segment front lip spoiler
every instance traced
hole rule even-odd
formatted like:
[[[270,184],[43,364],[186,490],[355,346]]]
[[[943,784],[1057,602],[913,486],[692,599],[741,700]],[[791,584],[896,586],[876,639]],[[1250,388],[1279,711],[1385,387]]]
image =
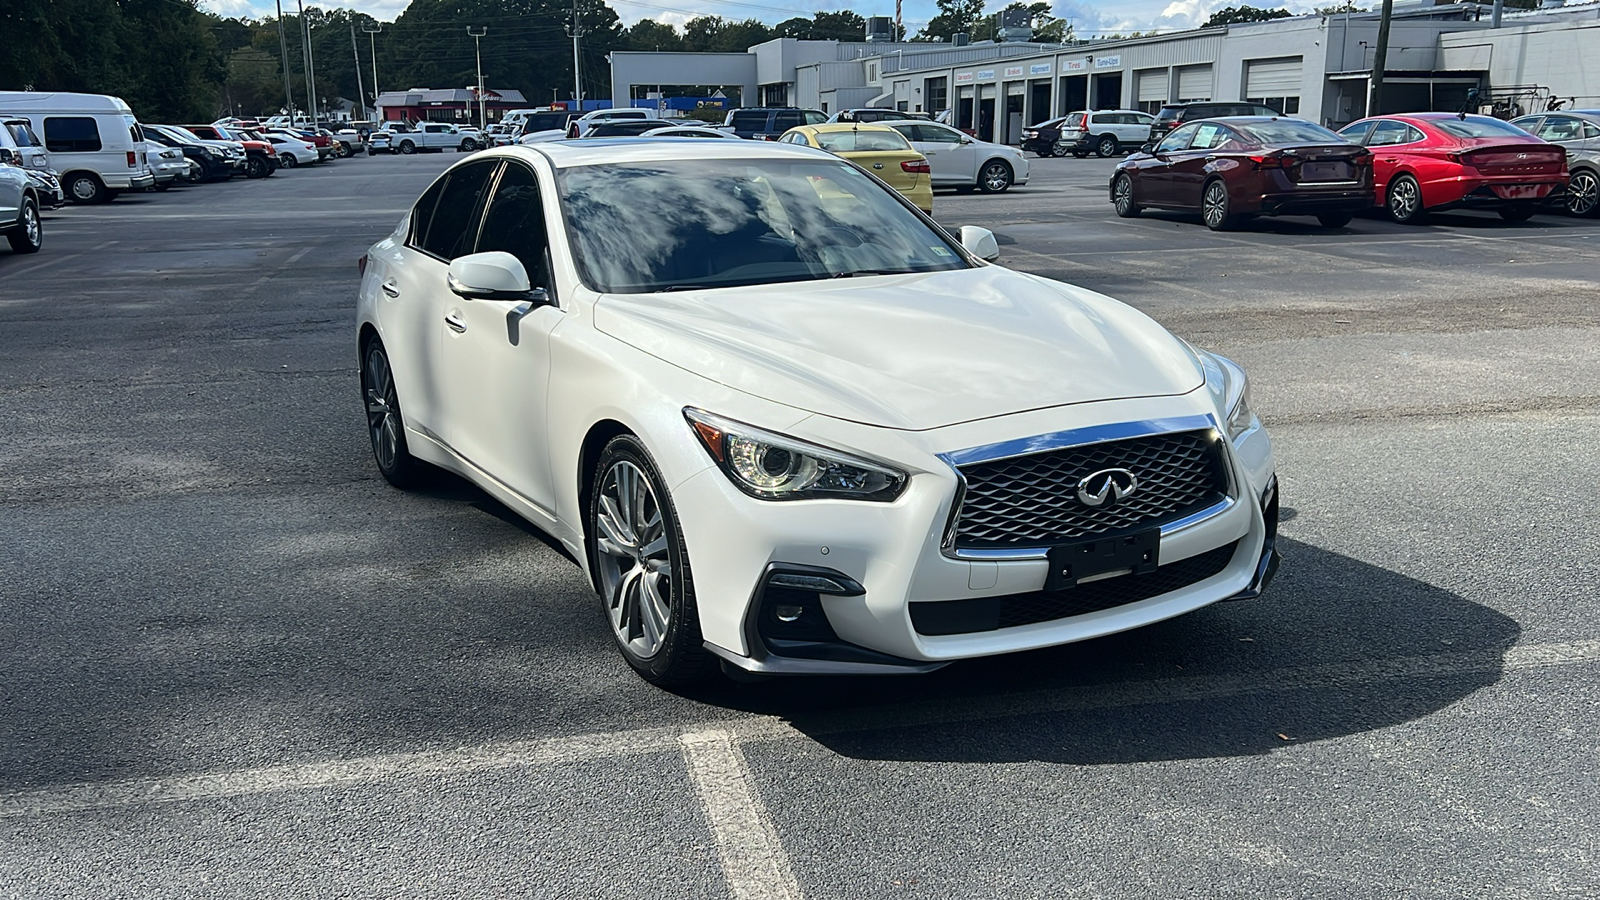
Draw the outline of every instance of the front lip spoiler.
[[[1277,480],[1275,475],[1262,495],[1262,510],[1267,523],[1267,530],[1260,557],[1250,583],[1245,589],[1224,599],[1228,601],[1253,600],[1261,597],[1277,573],[1282,558],[1276,547],[1278,516]]]
[[[934,671],[950,663],[945,662],[890,664],[811,659],[779,656],[768,653],[760,659],[746,657],[708,641],[704,643],[705,649],[728,663],[746,672],[764,675],[892,675],[923,674]]]

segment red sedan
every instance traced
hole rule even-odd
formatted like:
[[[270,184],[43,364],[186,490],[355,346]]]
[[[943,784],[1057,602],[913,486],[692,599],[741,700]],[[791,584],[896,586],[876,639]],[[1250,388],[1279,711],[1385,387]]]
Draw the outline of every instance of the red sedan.
[[[1176,128],[1153,146],[1149,145],[1118,164],[1110,183],[1110,198],[1119,216],[1133,217],[1146,207],[1199,211],[1205,224],[1213,230],[1226,230],[1244,218],[1257,215],[1314,215],[1325,227],[1343,227],[1355,212],[1371,207],[1372,187],[1371,154],[1323,127],[1299,120],[1271,117],[1234,117],[1199,120]]]
[[[1456,208],[1495,209],[1506,221],[1525,221],[1544,203],[1562,197],[1569,177],[1564,150],[1503,121],[1486,116],[1442,113],[1376,116],[1361,120],[1342,129],[1340,135],[1369,149],[1374,154],[1374,206],[1386,206],[1392,218],[1401,223],[1419,223],[1428,211]]]

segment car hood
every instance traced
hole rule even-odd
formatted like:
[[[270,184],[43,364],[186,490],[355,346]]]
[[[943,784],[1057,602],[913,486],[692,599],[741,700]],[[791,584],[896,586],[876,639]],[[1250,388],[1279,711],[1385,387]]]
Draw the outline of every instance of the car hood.
[[[596,303],[596,328],[640,350],[732,388],[821,415],[890,428],[923,430],[1035,409],[1111,399],[1177,395],[1201,386],[1202,373],[1189,348],[1139,311],[1092,292],[992,265],[968,270],[661,294],[609,294]]]

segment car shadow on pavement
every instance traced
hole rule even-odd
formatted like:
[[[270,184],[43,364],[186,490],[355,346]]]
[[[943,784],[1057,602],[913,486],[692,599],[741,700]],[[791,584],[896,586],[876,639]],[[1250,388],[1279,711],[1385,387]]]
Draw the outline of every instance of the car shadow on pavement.
[[[702,699],[781,717],[822,745],[849,758],[969,762],[1048,761],[1081,765],[1264,754],[1290,744],[1336,738],[1396,725],[1439,711],[1501,678],[1503,656],[1521,634],[1514,620],[1456,594],[1371,564],[1302,543],[1284,540],[1286,560],[1267,596],[1255,601],[1218,604],[1167,622],[1089,642],[1018,655],[960,662],[923,678],[786,680],[751,685]]]

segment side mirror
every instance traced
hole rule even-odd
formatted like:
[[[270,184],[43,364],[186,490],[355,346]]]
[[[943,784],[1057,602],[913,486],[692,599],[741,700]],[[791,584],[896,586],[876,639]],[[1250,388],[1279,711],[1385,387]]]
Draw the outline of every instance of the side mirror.
[[[458,257],[449,264],[447,283],[451,291],[466,299],[494,300],[524,302],[540,305],[548,303],[548,293],[542,288],[533,288],[522,262],[511,254],[503,251],[491,251]]]
[[[1151,155],[1155,154],[1156,144],[1153,142],[1146,142],[1141,146],[1140,151],[1143,153]]]
[[[987,261],[993,261],[999,258],[1000,253],[997,241],[990,230],[976,226],[967,225],[960,228],[960,242],[964,248],[974,255]]]

